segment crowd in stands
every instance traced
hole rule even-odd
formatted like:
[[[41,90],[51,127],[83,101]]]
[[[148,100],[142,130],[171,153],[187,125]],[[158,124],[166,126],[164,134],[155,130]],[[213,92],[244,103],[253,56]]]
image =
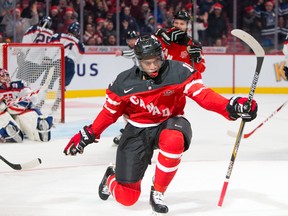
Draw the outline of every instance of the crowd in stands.
[[[116,7],[116,0],[84,0],[84,11],[83,42],[87,45],[107,45],[112,46],[117,44],[117,36],[116,27],[118,14],[119,16],[120,32],[119,39],[120,45],[126,45],[126,36],[128,31],[135,31],[141,35],[155,33],[158,28],[168,28],[172,26],[173,18],[174,13],[180,10],[184,10],[192,14],[193,6],[190,0],[157,0],[157,8],[155,9],[154,0],[120,0],[119,8]],[[275,31],[278,33],[279,44],[282,45],[288,31],[288,0],[278,0],[279,9],[276,17],[275,4],[274,0],[237,0],[237,28],[241,28],[250,33],[265,47],[274,47]],[[196,29],[193,32],[193,37],[201,42],[203,46],[226,46],[233,20],[233,0],[197,0],[196,18],[194,20]],[[16,1],[16,15],[14,15],[13,4],[12,0],[1,0],[0,11],[0,42],[7,41],[20,42],[25,30],[30,26],[38,23],[42,16],[46,15],[46,1],[42,0],[20,0]],[[52,29],[56,32],[65,32],[70,23],[79,20],[81,4],[79,0],[50,0],[49,9],[49,15],[53,21]],[[13,32],[13,28],[16,28],[16,38],[14,38]],[[278,27],[275,29],[276,21]]]

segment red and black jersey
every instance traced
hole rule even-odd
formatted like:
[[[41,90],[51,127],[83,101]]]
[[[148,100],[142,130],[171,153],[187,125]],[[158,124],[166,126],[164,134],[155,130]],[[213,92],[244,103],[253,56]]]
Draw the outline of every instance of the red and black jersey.
[[[186,97],[191,98],[204,108],[218,113],[229,119],[226,107],[228,100],[203,85],[200,72],[196,71],[189,65],[180,61],[165,60],[159,72],[159,74],[155,79],[143,80],[143,72],[136,66],[119,74],[114,82],[111,83],[106,91],[106,101],[102,110],[93,122],[92,129],[98,139],[101,133],[110,125],[115,122],[120,116],[125,115],[129,123],[137,127],[153,127],[174,116],[184,115],[184,108],[186,104]]]
[[[187,35],[179,41],[175,41],[168,45],[163,39],[162,37],[156,34],[157,39],[161,42],[164,55],[165,59],[171,60],[175,60],[183,62],[185,62],[190,65],[192,65],[191,59],[189,54],[187,50],[189,46],[193,46],[194,44],[193,39],[191,38]],[[206,67],[205,62],[203,51],[201,51],[202,57],[201,61],[197,63],[195,61],[193,67],[201,73],[205,71]]]

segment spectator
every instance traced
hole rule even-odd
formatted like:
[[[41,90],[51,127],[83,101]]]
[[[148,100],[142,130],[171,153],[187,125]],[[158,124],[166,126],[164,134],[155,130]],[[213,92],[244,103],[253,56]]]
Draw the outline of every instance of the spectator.
[[[122,25],[121,24],[120,31],[120,45],[126,45],[126,35],[127,35],[129,31],[136,31],[138,34],[140,31],[139,27],[134,17],[131,16],[130,11],[130,7],[126,6],[125,6],[122,11],[120,20]]]
[[[148,23],[142,28],[141,34],[143,35],[148,34],[154,34],[156,31],[157,30],[155,26],[155,21],[154,16],[150,15],[152,16],[149,16],[146,22]]]
[[[108,20],[106,25],[103,30],[103,39],[105,44],[108,43],[108,39],[110,35],[116,35],[116,31],[115,31],[113,22],[109,20]]]
[[[208,26],[206,32],[207,30],[207,41],[209,46],[213,46],[217,38],[221,38],[222,40],[227,38],[228,32],[227,22],[226,19],[222,13],[222,5],[218,3],[215,3],[211,9],[211,11],[208,18]]]
[[[261,37],[261,45],[265,48],[263,49],[269,50],[273,48],[274,44],[274,40],[276,21],[276,16],[275,12],[273,8],[274,7],[274,3],[272,1],[268,1],[266,2],[265,3],[265,9],[264,11],[260,11],[260,15],[259,20],[260,18]],[[258,15],[259,17],[259,12]]]
[[[37,10],[37,4],[38,4],[36,0],[29,0],[28,6],[25,8],[23,10],[21,14],[22,19],[23,18],[27,18],[31,19],[33,16],[33,11]]]
[[[93,24],[88,23],[87,25],[86,23],[85,31],[83,37],[83,41],[85,45],[94,45],[98,44],[96,42],[97,35],[95,33],[95,26],[91,25]]]
[[[242,29],[253,36],[257,41],[260,41],[260,30],[261,32],[259,20],[257,18],[255,12],[254,7],[250,5],[250,6],[245,7],[244,12],[243,19],[242,21],[243,25]]]
[[[21,17],[21,10],[18,8],[16,8],[15,11],[15,23],[14,20],[14,11],[13,9],[10,13],[6,13],[4,17],[3,16],[2,24],[6,25],[5,26],[5,28],[6,36],[12,39],[12,42],[15,42],[20,43],[22,40],[24,34],[29,27],[33,25],[36,25],[39,21],[38,13],[36,8],[33,8],[33,17],[30,19]],[[16,32],[16,36],[14,39],[14,28]]]
[[[106,43],[103,44],[105,45],[112,46],[116,46],[116,35],[111,34],[111,35],[108,36],[108,39]]]
[[[58,29],[58,23],[60,22],[59,11],[57,6],[52,6],[50,10],[50,16],[52,20],[52,22],[51,29],[56,33]]]
[[[58,31],[56,32],[66,32],[69,26],[73,23],[77,21],[76,19],[75,21],[74,13],[74,9],[71,7],[66,7],[65,9],[65,13],[63,18],[63,22],[60,24],[58,24]]]

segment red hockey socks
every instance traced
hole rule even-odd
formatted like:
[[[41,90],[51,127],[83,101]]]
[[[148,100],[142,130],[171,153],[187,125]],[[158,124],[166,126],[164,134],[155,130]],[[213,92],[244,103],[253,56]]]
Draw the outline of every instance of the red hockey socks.
[[[154,178],[154,188],[158,191],[164,193],[177,172],[178,166],[181,161],[181,157],[184,150],[184,138],[183,134],[179,131],[175,130],[170,130],[166,129],[161,132],[159,139],[159,148],[160,148],[159,152],[156,166],[156,170]]]

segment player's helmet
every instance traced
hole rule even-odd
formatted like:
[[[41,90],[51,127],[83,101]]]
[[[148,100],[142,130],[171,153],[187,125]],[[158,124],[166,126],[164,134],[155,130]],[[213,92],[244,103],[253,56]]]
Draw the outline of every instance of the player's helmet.
[[[155,57],[160,56],[162,59],[163,57],[162,45],[161,44],[155,36],[151,35],[147,35],[145,36],[139,37],[135,44],[134,48],[134,52],[137,60],[140,60],[151,57]]]
[[[51,17],[47,16],[46,16],[42,17],[42,18],[39,23],[39,25],[40,27],[51,28],[52,22],[52,21]]]
[[[178,19],[188,21],[186,22],[190,21],[191,17],[190,17],[189,13],[188,13],[185,11],[179,11],[174,15],[174,19]]]
[[[127,34],[126,39],[133,39],[138,38],[138,34],[134,31],[129,31]]]
[[[11,82],[9,74],[7,70],[0,68],[0,85],[1,87],[8,88],[9,87]]]
[[[77,22],[73,22],[75,23],[70,24],[68,28],[68,33],[73,34],[77,39],[80,35],[80,24]]]

